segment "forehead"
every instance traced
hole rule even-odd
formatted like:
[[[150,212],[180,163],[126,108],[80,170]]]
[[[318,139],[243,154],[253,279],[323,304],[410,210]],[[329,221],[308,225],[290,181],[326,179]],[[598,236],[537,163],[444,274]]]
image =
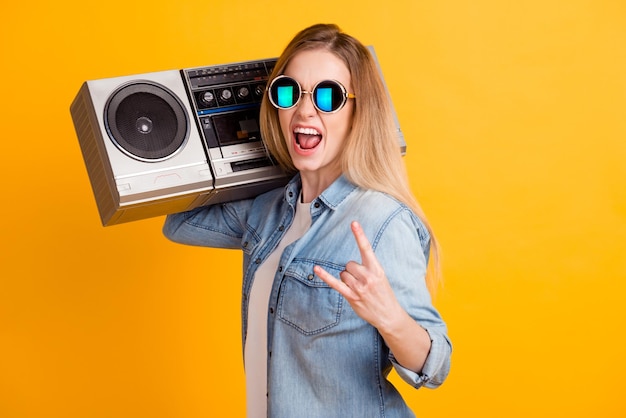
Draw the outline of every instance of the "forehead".
[[[345,63],[336,54],[324,49],[313,49],[299,52],[292,57],[285,68],[284,74],[296,79],[305,88],[310,88],[319,81],[332,79],[340,82],[349,88],[351,77],[348,69]]]

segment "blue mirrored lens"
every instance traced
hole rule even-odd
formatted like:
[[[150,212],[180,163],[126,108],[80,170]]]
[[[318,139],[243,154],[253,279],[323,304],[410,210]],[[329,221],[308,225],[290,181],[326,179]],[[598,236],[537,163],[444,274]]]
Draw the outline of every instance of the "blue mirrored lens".
[[[334,110],[333,107],[333,89],[330,87],[318,87],[315,92],[315,98],[316,104],[319,109],[323,111],[329,112]]]
[[[286,86],[277,86],[277,106],[287,108],[293,106],[294,88],[293,86],[288,85]]]

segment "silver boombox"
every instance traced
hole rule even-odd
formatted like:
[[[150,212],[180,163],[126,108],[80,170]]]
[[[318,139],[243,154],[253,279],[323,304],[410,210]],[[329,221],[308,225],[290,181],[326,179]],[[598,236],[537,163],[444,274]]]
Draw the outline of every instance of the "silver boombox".
[[[269,154],[260,135],[259,111],[266,84],[277,59],[266,59],[229,64],[158,72],[84,82],[70,107],[71,114],[102,223],[106,226],[184,211],[200,206],[252,197],[285,184],[289,179]],[[404,154],[406,146],[396,117],[400,145]]]

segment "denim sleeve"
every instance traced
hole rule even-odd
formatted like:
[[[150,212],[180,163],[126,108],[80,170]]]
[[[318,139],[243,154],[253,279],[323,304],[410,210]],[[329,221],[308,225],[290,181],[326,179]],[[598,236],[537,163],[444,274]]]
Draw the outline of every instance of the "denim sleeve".
[[[185,212],[168,215],[163,226],[163,234],[170,240],[178,243],[190,245],[233,249],[240,248],[241,240],[245,230],[247,217],[252,205],[253,200],[240,201],[201,207]]]
[[[400,377],[406,382],[416,388],[424,386],[428,388],[435,388],[441,385],[449,373],[450,365],[451,345],[446,335],[439,335],[429,332],[431,340],[431,348],[421,373],[417,373],[402,366],[397,362],[392,353],[389,356],[394,368]]]
[[[424,251],[428,246],[428,234],[422,223],[409,210],[402,210],[391,217],[377,235],[372,245],[399,302],[412,318],[429,333],[431,341],[431,347],[421,373],[416,373],[399,365],[391,352],[389,358],[400,377],[415,388],[424,387],[435,388],[442,384],[449,372],[450,367],[451,345],[447,335],[447,326],[433,304],[425,280],[427,261]]]

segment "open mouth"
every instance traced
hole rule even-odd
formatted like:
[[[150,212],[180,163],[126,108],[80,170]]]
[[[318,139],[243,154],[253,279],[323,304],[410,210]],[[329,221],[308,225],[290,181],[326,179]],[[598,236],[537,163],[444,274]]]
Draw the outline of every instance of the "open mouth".
[[[322,136],[320,132],[315,129],[311,128],[295,127],[294,132],[295,140],[301,149],[309,150],[315,148],[322,141]]]

